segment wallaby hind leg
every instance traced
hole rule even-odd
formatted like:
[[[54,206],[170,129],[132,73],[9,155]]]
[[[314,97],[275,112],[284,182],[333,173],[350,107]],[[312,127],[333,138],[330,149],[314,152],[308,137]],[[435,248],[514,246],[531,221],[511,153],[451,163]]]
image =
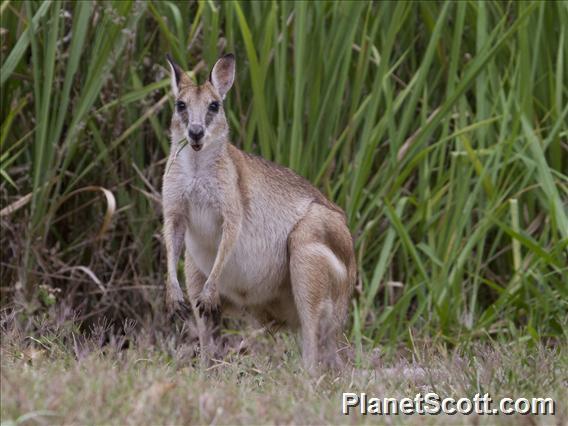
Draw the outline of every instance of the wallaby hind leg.
[[[187,250],[186,250],[184,262],[184,271],[188,295],[197,323],[199,335],[200,351],[200,357],[203,365],[208,365],[213,357],[218,353],[220,344],[219,333],[220,335],[220,324],[221,320],[220,315],[200,315],[198,310],[195,305],[198,296],[201,292],[206,281],[205,275],[196,267]]]
[[[296,226],[289,238],[288,243],[290,258],[290,275],[292,289],[301,324],[302,340],[302,356],[307,369],[314,372],[321,362],[329,367],[337,366],[340,360],[337,351],[337,340],[345,319],[352,287],[354,262],[353,257],[352,241],[343,220],[342,216],[322,206],[313,204],[307,214]]]

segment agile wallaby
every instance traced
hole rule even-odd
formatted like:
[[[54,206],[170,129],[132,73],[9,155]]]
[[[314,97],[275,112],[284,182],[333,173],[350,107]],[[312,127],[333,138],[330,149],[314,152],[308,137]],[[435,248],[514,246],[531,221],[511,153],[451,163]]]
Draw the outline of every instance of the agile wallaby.
[[[218,59],[204,85],[196,85],[168,55],[176,106],[171,125],[172,145],[163,180],[164,237],[167,250],[167,278],[166,299],[169,310],[187,309],[177,277],[176,266],[185,242],[185,274],[189,300],[197,317],[202,355],[213,349],[221,310],[238,308],[265,324],[275,322],[301,328],[303,361],[310,371],[322,362],[332,365],[338,363],[337,342],[348,312],[349,301],[356,279],[356,267],[353,244],[343,211],[327,199],[310,183],[289,169],[241,151],[229,142],[229,128],[223,107],[223,100],[233,83],[235,74],[235,57],[229,54]]]

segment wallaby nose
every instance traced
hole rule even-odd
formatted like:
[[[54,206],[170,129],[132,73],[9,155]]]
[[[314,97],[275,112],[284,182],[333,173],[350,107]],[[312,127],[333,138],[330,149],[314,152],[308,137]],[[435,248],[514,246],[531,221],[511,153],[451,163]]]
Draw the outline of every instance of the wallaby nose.
[[[189,136],[193,141],[198,142],[204,135],[204,131],[203,126],[199,125],[197,125],[191,124],[189,128]]]

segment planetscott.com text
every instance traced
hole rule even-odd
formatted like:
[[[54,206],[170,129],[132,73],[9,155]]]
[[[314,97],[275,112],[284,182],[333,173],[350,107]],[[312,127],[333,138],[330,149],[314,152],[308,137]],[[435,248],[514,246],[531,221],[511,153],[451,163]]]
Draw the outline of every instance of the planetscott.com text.
[[[426,394],[418,393],[414,397],[398,398],[381,398],[369,396],[365,393],[342,393],[342,413],[346,415],[357,413],[365,415],[432,415],[443,414],[452,415],[457,414],[500,415],[524,414],[547,415],[555,415],[556,402],[551,398],[502,398],[494,401],[487,393],[483,395],[477,393],[471,398],[466,397],[458,398],[446,397],[442,398],[436,393],[431,392]]]

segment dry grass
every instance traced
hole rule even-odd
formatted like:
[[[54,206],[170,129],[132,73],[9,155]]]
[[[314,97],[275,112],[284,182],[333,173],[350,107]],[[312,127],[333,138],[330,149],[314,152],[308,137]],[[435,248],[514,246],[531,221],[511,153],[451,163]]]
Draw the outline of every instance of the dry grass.
[[[24,424],[142,424],[155,425],[188,424],[271,424],[376,423],[380,421],[408,424],[470,423],[493,424],[565,424],[568,419],[565,405],[568,367],[565,347],[550,348],[500,344],[477,346],[452,351],[426,345],[419,349],[388,355],[377,350],[365,352],[364,369],[347,368],[339,374],[310,379],[301,369],[296,343],[291,335],[283,332],[273,336],[247,334],[250,343],[246,353],[228,355],[209,369],[200,368],[195,357],[191,333],[163,332],[127,324],[119,331],[101,323],[84,333],[69,314],[60,311],[41,321],[35,319],[25,324],[4,316],[2,325],[1,366],[1,425]],[[510,417],[402,416],[381,419],[356,415],[345,418],[340,412],[342,392],[361,392],[380,397],[412,397],[419,392],[433,391],[444,397],[472,397],[476,392],[489,393],[493,398],[510,397],[553,397],[557,402],[557,415],[541,417],[514,416]]]

